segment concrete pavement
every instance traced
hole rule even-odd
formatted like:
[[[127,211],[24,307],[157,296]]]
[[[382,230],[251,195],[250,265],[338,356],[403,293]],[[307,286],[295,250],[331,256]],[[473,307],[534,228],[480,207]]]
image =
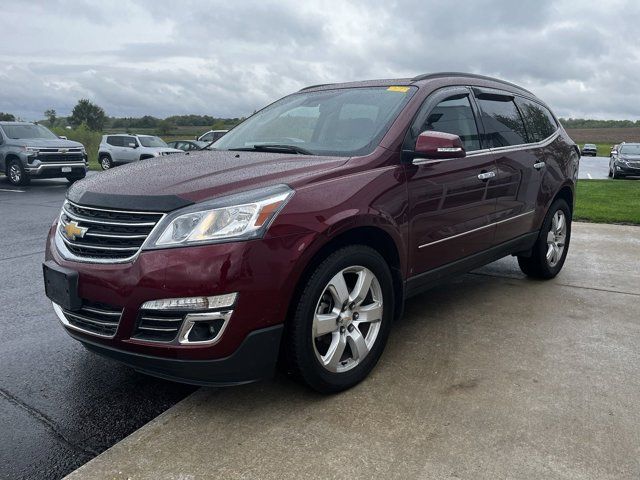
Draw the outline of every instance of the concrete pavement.
[[[282,376],[271,382],[224,390],[201,389],[69,476],[70,479],[107,478],[119,479],[290,478],[584,479],[639,478],[640,469],[640,227],[587,224],[574,224],[572,245],[564,271],[554,281],[532,281],[521,275],[513,258],[506,258],[408,301],[404,318],[397,323],[378,367],[364,383],[337,396],[320,396]]]

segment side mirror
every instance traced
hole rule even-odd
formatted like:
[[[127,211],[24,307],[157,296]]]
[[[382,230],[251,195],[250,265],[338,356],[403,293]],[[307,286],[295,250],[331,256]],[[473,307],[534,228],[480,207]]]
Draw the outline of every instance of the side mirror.
[[[617,150],[612,150],[611,153],[611,155],[617,155],[618,151],[617,153]]]
[[[131,148],[135,148],[133,149],[137,148],[138,144],[137,146],[137,143],[131,142],[132,143],[128,143],[128,146]]]
[[[59,136],[60,139],[66,140],[69,139],[65,136]]]
[[[414,164],[416,159],[441,159],[464,158],[466,155],[462,141],[459,136],[449,133],[434,131],[425,131],[418,136],[414,152]]]

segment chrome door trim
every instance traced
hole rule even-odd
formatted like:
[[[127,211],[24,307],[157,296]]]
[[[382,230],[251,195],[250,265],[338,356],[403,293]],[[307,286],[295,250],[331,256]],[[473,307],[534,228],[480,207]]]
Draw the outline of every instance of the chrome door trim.
[[[530,215],[535,213],[535,209],[527,212],[505,219],[477,228],[464,232],[447,237],[431,242],[418,246],[418,249],[420,249],[443,242],[449,240],[457,238],[466,235],[492,227],[510,221],[526,216]]]

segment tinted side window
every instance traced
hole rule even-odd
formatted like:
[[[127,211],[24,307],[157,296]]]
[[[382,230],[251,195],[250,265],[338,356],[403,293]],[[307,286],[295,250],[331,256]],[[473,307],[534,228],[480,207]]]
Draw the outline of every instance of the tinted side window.
[[[523,144],[527,143],[527,137],[526,132],[522,118],[513,100],[509,97],[504,97],[496,95],[492,95],[489,97],[479,96],[478,102],[482,112],[482,119],[485,130],[485,134],[487,146],[492,147],[499,147]]]
[[[132,144],[138,145],[138,143],[135,137],[128,136],[130,137],[120,137],[123,138],[123,144],[125,147],[129,147],[131,143]]]
[[[200,138],[201,141],[210,142],[214,139],[213,133],[207,133]]]
[[[117,136],[110,136],[108,137],[107,138],[107,143],[113,146],[123,146],[123,142],[122,141],[123,137]]]
[[[557,129],[557,125],[555,120],[551,113],[543,106],[527,99],[518,98],[517,103],[524,117],[525,124],[530,142],[539,142],[551,136]]]
[[[213,134],[213,140],[217,140],[224,136],[226,132],[217,132]]]
[[[431,130],[454,134],[460,137],[466,151],[480,150],[480,141],[473,111],[468,96],[457,96],[451,98],[445,99],[433,108],[427,117],[424,125],[422,127],[420,131]]]

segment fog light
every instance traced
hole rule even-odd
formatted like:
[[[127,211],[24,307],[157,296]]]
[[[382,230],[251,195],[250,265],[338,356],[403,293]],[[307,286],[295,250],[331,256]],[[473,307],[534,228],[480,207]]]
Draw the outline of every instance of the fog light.
[[[210,345],[218,341],[222,335],[225,328],[232,314],[232,311],[221,311],[217,312],[208,312],[187,314],[184,321],[178,336],[178,342],[181,344],[206,344]]]
[[[237,293],[232,293],[215,296],[175,298],[148,301],[143,304],[141,308],[147,310],[183,311],[208,310],[227,308],[233,306],[238,295]]]

